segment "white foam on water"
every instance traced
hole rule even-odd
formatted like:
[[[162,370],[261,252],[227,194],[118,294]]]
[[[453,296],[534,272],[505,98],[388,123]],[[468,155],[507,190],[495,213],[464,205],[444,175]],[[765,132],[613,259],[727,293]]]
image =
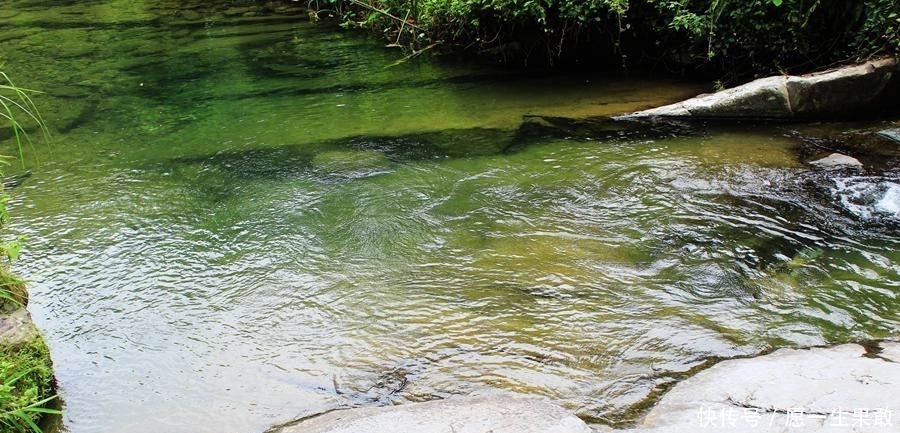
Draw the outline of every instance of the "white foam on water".
[[[877,177],[856,176],[856,177],[839,178],[833,179],[835,187],[832,191],[833,195],[838,199],[843,207],[861,219],[871,219],[877,217],[886,217],[900,219],[900,184],[883,178]]]
[[[900,184],[891,182],[887,182],[888,186],[887,190],[881,199],[875,205],[875,209],[883,213],[888,214],[896,218],[900,219]]]

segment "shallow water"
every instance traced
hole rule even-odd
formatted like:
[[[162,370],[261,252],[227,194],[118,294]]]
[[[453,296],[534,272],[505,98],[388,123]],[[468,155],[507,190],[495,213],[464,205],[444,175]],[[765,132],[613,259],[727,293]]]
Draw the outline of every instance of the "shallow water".
[[[594,423],[632,422],[649,397],[710,359],[751,354],[777,347],[814,345],[897,335],[900,330],[900,252],[896,219],[897,172],[817,174],[798,157],[800,142],[789,125],[643,126],[588,119],[669,102],[700,91],[695,85],[639,78],[534,76],[422,59],[387,68],[401,56],[364,37],[308,21],[304,13],[288,9],[191,8],[131,1],[65,2],[11,1],[0,6],[0,60],[18,84],[47,92],[34,98],[54,132],[52,148],[38,144],[26,161],[34,175],[15,191],[9,232],[27,235],[27,249],[15,268],[31,282],[31,310],[50,343],[66,410],[62,430],[74,432],[257,432],[294,418],[346,406],[403,403],[451,396],[513,391],[547,396]]]

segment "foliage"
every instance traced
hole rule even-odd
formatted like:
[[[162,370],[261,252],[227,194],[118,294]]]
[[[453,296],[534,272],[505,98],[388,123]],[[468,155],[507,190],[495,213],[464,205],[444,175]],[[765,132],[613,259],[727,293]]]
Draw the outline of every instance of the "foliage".
[[[42,433],[36,422],[45,414],[59,414],[58,410],[43,407],[56,397],[52,395],[52,374],[48,349],[41,339],[39,339],[30,344],[13,348],[8,347],[0,348],[0,432],[25,432]]]
[[[897,0],[875,0],[866,2],[866,11],[864,21],[860,30],[855,36],[851,49],[856,52],[874,55],[881,54],[900,53],[900,7]]]
[[[673,29],[688,31],[692,45],[688,49],[695,62],[710,61],[722,70],[751,70],[760,73],[785,72],[801,72],[839,62],[844,62],[875,55],[877,50],[863,51],[851,50],[854,39],[859,32],[863,21],[884,12],[883,8],[873,7],[877,1],[847,2],[828,0],[812,0],[787,2],[761,1],[714,0],[710,2],[681,0],[674,9]],[[890,5],[881,5],[889,9]]]
[[[592,57],[613,60],[620,56],[623,63],[665,64],[676,67],[703,67],[719,73],[748,71],[758,73],[805,71],[839,62],[846,62],[900,51],[900,4],[895,0],[865,0],[854,2],[838,0],[440,0],[328,0],[331,8],[341,10],[346,25],[365,27],[383,34],[394,43],[414,50],[424,45],[439,44],[524,60],[538,58],[550,62]]]

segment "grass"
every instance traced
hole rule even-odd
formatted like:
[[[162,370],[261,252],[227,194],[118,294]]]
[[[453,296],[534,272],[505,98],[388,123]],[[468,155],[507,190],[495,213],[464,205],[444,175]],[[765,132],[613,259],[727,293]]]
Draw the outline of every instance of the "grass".
[[[38,423],[43,415],[61,413],[45,406],[56,398],[49,352],[42,338],[37,338],[32,341],[20,344],[0,343],[0,433],[42,433]],[[0,127],[7,125],[12,131],[20,161],[24,164],[24,146],[32,144],[27,129],[36,127],[46,138],[50,135],[30,95],[40,92],[17,87],[5,73],[0,70]],[[17,257],[22,244],[20,239],[0,241],[0,257],[5,256],[7,260],[0,259],[0,312],[24,308],[27,301],[24,282],[9,271],[9,263]],[[0,229],[8,219],[7,206],[9,196],[0,185]],[[8,166],[13,158],[0,156],[0,178],[3,174],[3,165]]]
[[[26,128],[27,124],[22,123],[21,118],[33,121],[39,128],[42,134],[49,137],[49,132],[29,94],[41,93],[37,91],[19,87],[15,85],[5,72],[0,71],[0,122],[6,123],[11,127],[17,146],[19,160],[24,162],[24,144],[31,145],[31,140]],[[10,157],[6,156],[0,156],[1,160],[8,165]]]

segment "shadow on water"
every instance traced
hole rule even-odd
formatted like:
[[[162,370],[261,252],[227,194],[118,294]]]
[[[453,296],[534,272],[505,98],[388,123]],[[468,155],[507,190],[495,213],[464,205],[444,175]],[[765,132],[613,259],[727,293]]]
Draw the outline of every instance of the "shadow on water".
[[[474,157],[499,154],[502,150],[502,144],[508,141],[511,133],[500,129],[480,128],[462,130],[449,130],[393,136],[358,136],[312,143],[280,146],[281,147],[217,152],[210,155],[172,158],[163,170],[182,165],[199,165],[239,179],[280,179],[305,177],[311,173],[322,180],[349,179],[366,176],[347,175],[358,170],[375,172],[388,168],[388,164],[399,164],[422,161]]]
[[[675,137],[684,137],[700,135],[702,130],[689,123],[678,121],[640,122],[622,121],[605,117],[579,119],[562,117],[529,115],[524,117],[512,140],[504,147],[503,152],[507,154],[514,153],[534,143],[554,139],[594,141],[610,144],[628,141],[657,140]]]
[[[311,172],[324,176],[323,180],[348,179],[367,176],[349,176],[341,174],[342,168],[369,169],[369,174],[388,168],[383,163],[400,164],[423,161],[482,157],[498,155],[511,155],[552,139],[594,141],[609,145],[617,141],[654,140],[700,133],[689,126],[674,122],[652,124],[621,122],[605,118],[589,119],[572,119],[559,117],[527,116],[516,131],[492,128],[448,129],[437,131],[390,136],[357,136],[311,143],[288,145],[272,148],[221,151],[208,155],[172,158],[164,169],[185,165],[200,165],[239,179],[280,179],[305,177]],[[381,154],[384,158],[374,157],[373,153]]]

